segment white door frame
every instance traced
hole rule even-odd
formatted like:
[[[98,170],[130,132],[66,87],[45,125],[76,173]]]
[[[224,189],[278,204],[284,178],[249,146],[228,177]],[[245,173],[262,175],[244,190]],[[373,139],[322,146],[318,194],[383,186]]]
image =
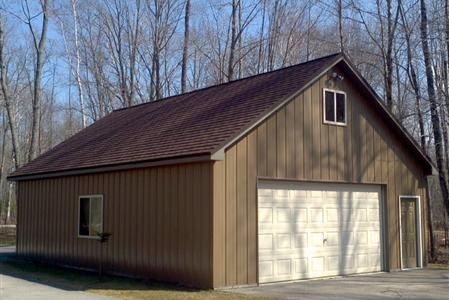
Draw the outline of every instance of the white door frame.
[[[414,269],[416,268],[404,268],[403,264],[402,247],[402,229],[401,202],[403,198],[411,199],[415,199],[416,207],[416,224],[417,230],[416,234],[417,242],[417,268],[423,268],[423,257],[422,234],[421,210],[421,203],[420,196],[416,195],[399,195],[399,229],[400,251],[400,266],[401,270]]]

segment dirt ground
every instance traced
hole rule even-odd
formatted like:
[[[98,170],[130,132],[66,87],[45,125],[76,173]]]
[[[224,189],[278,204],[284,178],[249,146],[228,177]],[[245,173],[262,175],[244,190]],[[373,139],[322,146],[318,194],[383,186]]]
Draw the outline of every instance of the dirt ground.
[[[438,250],[437,261],[436,259],[435,263],[440,264],[442,264],[449,265],[449,247],[439,247]]]
[[[435,229],[434,232],[434,242],[436,243],[437,247],[437,257],[435,262],[434,263],[438,264],[449,265],[449,243],[448,238],[449,232],[445,232],[444,229]]]
[[[15,226],[7,225],[0,225],[0,247],[3,246],[8,246],[15,245],[16,239],[16,228]]]

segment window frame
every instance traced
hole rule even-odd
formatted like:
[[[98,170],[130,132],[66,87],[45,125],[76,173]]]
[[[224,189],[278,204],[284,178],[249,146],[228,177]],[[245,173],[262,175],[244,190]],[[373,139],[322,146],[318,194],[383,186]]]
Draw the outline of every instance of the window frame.
[[[80,232],[80,214],[81,198],[89,198],[89,224],[90,222],[90,210],[91,206],[90,199],[95,198],[100,198],[101,200],[101,231],[104,232],[104,201],[103,194],[90,194],[88,195],[79,195],[77,201],[78,199],[78,217],[77,236],[78,238],[89,239],[100,239],[100,237],[99,236],[85,235],[81,235]]]
[[[340,90],[325,88],[323,88],[323,94],[322,92],[323,102],[323,122],[324,124],[340,126],[347,126],[347,96],[346,92]],[[326,120],[326,92],[330,92],[333,93],[334,97],[334,120],[336,121],[330,121]],[[344,95],[344,122],[337,122],[337,94],[341,94]]]

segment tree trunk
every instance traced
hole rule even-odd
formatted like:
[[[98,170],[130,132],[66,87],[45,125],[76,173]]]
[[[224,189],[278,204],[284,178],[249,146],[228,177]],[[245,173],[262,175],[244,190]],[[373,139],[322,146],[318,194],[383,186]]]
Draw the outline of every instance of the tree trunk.
[[[394,19],[393,20],[392,7],[392,0],[387,0],[387,44],[386,55],[385,59],[386,69],[385,81],[386,97],[387,106],[391,112],[394,106],[392,93],[393,87],[393,54],[395,38],[395,33],[399,15],[399,8],[401,5],[401,1],[399,0],[398,1],[397,7]]]
[[[307,15],[308,15],[307,19],[307,23],[306,42],[306,61],[309,61],[310,59],[310,54],[311,56],[310,50],[311,32],[311,24],[312,26],[311,19],[311,1],[309,1],[309,3],[307,5]]]
[[[448,60],[449,62],[449,1],[447,0],[445,0],[445,25],[446,43],[446,48]],[[446,82],[446,86],[448,83],[449,82]]]
[[[183,46],[182,59],[181,80],[181,93],[186,93],[187,71],[188,56],[189,40],[189,36],[190,34],[189,29],[190,7],[190,0],[186,0],[185,8],[184,29],[184,37]]]
[[[162,98],[161,88],[160,71],[160,54],[158,42],[156,42],[154,51],[153,56],[153,63],[154,83],[154,91],[155,99],[157,100]]]
[[[386,65],[386,81],[385,85],[386,93],[386,99],[387,105],[390,111],[392,111],[393,107],[392,91],[392,87],[393,83],[392,84],[393,61],[392,52],[393,50],[392,39],[395,35],[392,35],[392,20],[391,5],[392,0],[387,0],[387,42]]]
[[[241,54],[243,42],[242,34],[243,30],[242,17],[242,9],[241,0],[239,0],[238,11],[238,35],[237,39],[238,45],[238,78],[242,78],[242,52]]]
[[[137,57],[139,44],[140,34],[141,25],[140,24],[141,10],[140,1],[137,0],[135,10],[135,23],[128,20],[129,24],[127,27],[128,36],[130,45],[129,64],[128,70],[129,74],[129,83],[127,91],[127,103],[128,107],[133,105],[135,100],[134,99],[135,97],[137,81],[136,78],[138,78],[137,71]]]
[[[5,44],[4,33],[4,27],[2,18],[0,16],[0,69],[0,81],[1,89],[4,101],[8,119],[8,123],[11,134],[12,153],[13,163],[14,169],[17,169],[20,164],[19,159],[19,148],[17,134],[15,113],[13,107],[11,100],[9,95],[8,84],[6,69],[6,63],[4,55]]]
[[[161,34],[163,30],[160,26],[162,15],[162,9],[159,5],[159,1],[155,1],[154,14],[154,22],[153,45],[152,70],[152,81],[154,97],[155,100],[161,99],[162,95],[161,88],[160,60],[161,50]]]
[[[442,85],[444,86],[443,96],[445,100],[445,107],[440,107],[443,111],[445,108],[446,116],[442,118],[443,122],[442,123],[444,131],[445,152],[446,162],[446,176],[449,172],[449,145],[447,133],[447,114],[449,114],[449,85],[448,87],[449,81],[448,71],[449,39],[449,21],[448,0],[445,0],[445,16],[446,20],[445,25],[445,30],[446,48],[447,54],[442,49],[441,54],[443,62],[442,71],[444,80]]]
[[[439,109],[441,117],[442,122],[441,123],[443,140],[443,144],[444,160],[446,164],[445,166],[446,178],[447,178],[449,170],[449,154],[448,150],[449,148],[448,131],[447,120],[447,115],[449,112],[449,90],[447,85],[448,83],[448,77],[447,66],[448,64],[446,54],[441,50],[442,67],[441,65],[442,73],[442,81],[440,77],[440,81],[437,85],[438,89],[437,90],[437,95],[439,99],[444,99],[444,105],[440,105]]]
[[[426,152],[427,154],[426,141],[425,130],[424,126],[423,113],[421,107],[421,94],[417,78],[417,76],[412,63],[411,58],[408,58],[409,73],[410,81],[412,82],[412,86],[414,90],[415,96],[415,105],[417,113],[418,121],[420,136],[420,145],[425,154]],[[410,51],[410,48],[408,48],[408,51]]]
[[[337,0],[336,6],[337,8],[338,24],[339,42],[339,48],[341,53],[344,53],[344,43],[343,30],[343,26],[342,21],[343,23],[342,17],[343,19],[343,13],[342,0]]]
[[[7,134],[8,127],[5,120],[6,120],[5,116],[4,115],[3,110],[1,110],[2,124],[2,142],[3,140],[1,147],[0,167],[0,189],[1,189],[4,172],[6,166],[5,166],[6,146],[6,142],[5,142]],[[1,214],[1,210],[0,212]]]
[[[413,62],[411,49],[412,49],[410,38],[410,31],[407,20],[404,13],[401,3],[398,3],[402,22],[403,23],[406,43],[407,55],[407,73],[412,87],[415,95],[415,106],[417,114],[420,137],[420,145],[425,154],[427,153],[426,144],[425,130],[424,126],[423,113],[421,107],[421,92]]]
[[[449,144],[448,137],[448,130],[446,122],[443,120],[446,120],[446,113],[445,109],[442,105],[440,108],[440,112],[441,118],[444,122],[441,122],[442,133],[443,141],[443,152],[444,156],[445,168],[444,170],[447,178],[448,173],[449,169],[449,163],[448,148]]]
[[[6,167],[6,158],[5,160],[6,152],[6,142],[5,142],[7,134],[8,127],[6,122],[6,118],[4,114],[3,110],[1,110],[2,124],[2,142],[1,148],[0,169],[0,195],[3,196],[4,180],[4,175]],[[5,202],[9,200],[5,198],[4,200],[0,200],[0,219],[3,213],[2,209],[3,207],[3,203],[1,202]],[[8,203],[4,203],[7,205],[8,207]]]
[[[48,0],[43,0],[42,5],[42,26],[40,38],[38,44],[32,28],[31,21],[29,21],[28,25],[30,30],[33,34],[36,54],[36,60],[34,78],[34,82],[32,104],[32,118],[30,144],[28,156],[28,161],[33,160],[37,155],[38,148],[39,142],[38,140],[40,127],[40,122],[39,122],[41,110],[41,75],[44,62],[45,49],[46,39],[48,27]]]
[[[426,197],[427,203],[427,214],[429,234],[430,240],[429,238],[430,253],[429,262],[434,262],[437,256],[436,246],[434,233],[433,226],[433,219],[434,221],[433,215],[432,200],[431,202],[430,196],[429,189]],[[427,187],[430,187],[428,178],[427,181]]]
[[[271,13],[268,33],[269,33],[268,39],[267,52],[267,71],[271,71],[274,69],[277,40],[278,30],[278,19],[279,9],[280,5],[279,0],[275,0],[274,5],[273,11],[269,12]]]
[[[6,209],[5,224],[6,224],[10,223],[11,215],[11,203],[13,199],[14,192],[14,188],[15,186],[14,182],[9,182],[8,185],[8,195],[6,203]]]
[[[228,66],[227,79],[229,81],[233,80],[234,74],[234,66],[235,52],[237,41],[236,37],[237,35],[237,18],[238,0],[232,0],[231,24],[231,40],[229,54]]]
[[[74,34],[75,50],[76,56],[75,75],[77,84],[80,107],[80,110],[82,122],[82,128],[85,128],[87,124],[86,121],[86,116],[84,106],[84,99],[83,84],[81,79],[80,70],[80,64],[81,60],[79,47],[78,26],[78,17],[76,3],[77,5],[77,0],[71,0],[73,18]]]
[[[264,38],[265,25],[266,9],[266,0],[262,0],[262,13],[261,11],[262,17],[260,31],[259,35],[258,48],[257,68],[256,73],[258,74],[264,70],[264,58],[263,54]]]
[[[428,92],[430,107],[431,119],[434,138],[435,154],[439,178],[443,200],[447,211],[449,212],[448,184],[446,178],[444,167],[444,157],[442,143],[443,141],[440,124],[440,120],[438,112],[438,106],[437,102],[432,69],[432,63],[431,54],[429,50],[427,27],[428,24],[425,0],[420,0],[421,6],[421,17],[420,32],[424,58]]]

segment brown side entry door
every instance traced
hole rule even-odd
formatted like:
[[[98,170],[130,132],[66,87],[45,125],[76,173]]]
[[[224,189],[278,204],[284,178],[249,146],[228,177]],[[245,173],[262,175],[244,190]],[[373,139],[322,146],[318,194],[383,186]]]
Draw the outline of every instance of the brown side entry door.
[[[418,266],[417,257],[418,257],[417,252],[418,247],[417,246],[417,211],[416,198],[400,198],[401,212],[401,228],[402,250],[402,268],[406,269],[411,268],[415,268]]]

